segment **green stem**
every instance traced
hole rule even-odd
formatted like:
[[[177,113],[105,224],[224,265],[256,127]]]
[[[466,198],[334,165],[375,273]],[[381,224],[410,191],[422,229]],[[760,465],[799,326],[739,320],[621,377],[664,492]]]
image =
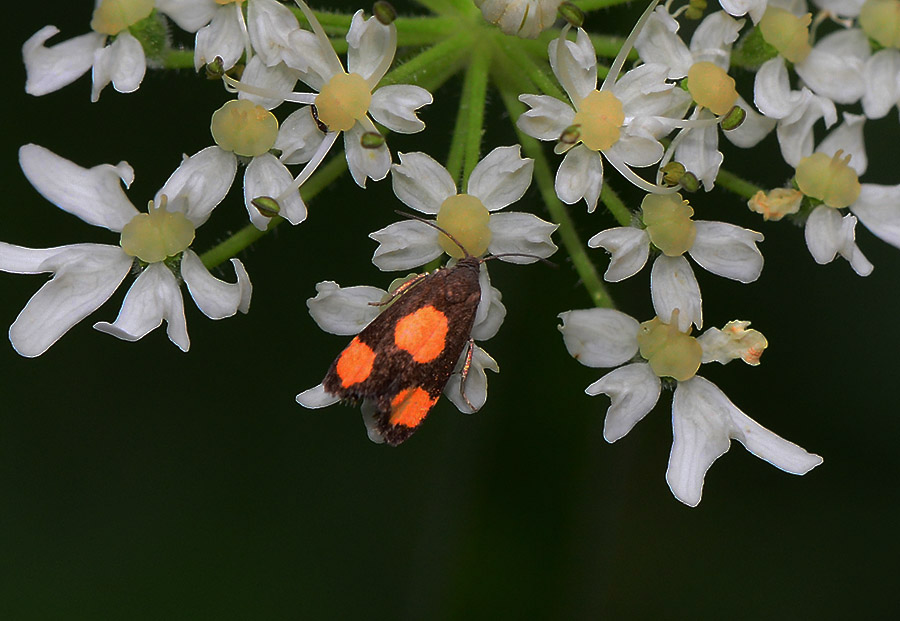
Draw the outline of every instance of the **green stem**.
[[[716,178],[716,185],[728,190],[746,199],[751,199],[758,191],[764,191],[763,188],[743,179],[728,171],[720,168]]]
[[[632,0],[574,0],[573,3],[584,11],[586,12],[598,10],[628,3]]]
[[[524,73],[531,82],[543,93],[554,97],[568,103],[568,99],[566,95],[551,76],[548,64],[546,68],[541,64],[537,63],[520,44],[520,40],[510,37],[500,36],[495,39],[510,61],[506,66],[514,67],[517,74]],[[525,87],[522,93],[528,92],[529,88],[523,84],[520,85]]]
[[[397,18],[394,23],[397,27],[398,41],[398,47],[431,45],[446,39],[454,34],[459,28],[459,21],[453,18],[437,17],[410,17],[408,18]]]
[[[439,87],[457,71],[467,56],[472,36],[468,33],[462,32],[425,51],[392,70],[382,80],[380,85],[395,84],[400,83],[417,85],[432,91]]]
[[[484,121],[484,115],[491,58],[491,51],[488,45],[481,45],[472,51],[471,60],[465,73],[457,117],[447,161],[447,168],[454,180],[459,180],[459,188],[467,188],[468,177],[480,158]]]
[[[193,50],[182,50],[170,49],[165,55],[163,59],[163,67],[166,69],[194,69],[194,54]]]
[[[283,222],[283,218],[277,217],[272,218],[266,231],[261,231],[251,224],[246,226],[201,255],[203,265],[210,269],[235,256]],[[300,194],[307,204],[321,191],[340,176],[347,168],[346,158],[342,154],[334,156],[327,164],[320,167],[300,189]]]
[[[434,14],[443,15],[451,14],[455,11],[450,0],[414,0],[420,5],[428,9]]]
[[[558,224],[558,233],[563,245],[568,253],[579,276],[593,303],[599,307],[614,308],[615,305],[578,235],[573,221],[566,207],[558,198],[555,191],[553,175],[539,141],[523,133],[516,127],[517,136],[525,154],[534,160],[534,178],[544,202],[554,222]],[[501,95],[511,119],[516,119],[525,111],[525,107],[518,100],[519,85],[498,79],[498,85],[501,89]],[[507,73],[507,77],[515,80],[516,75]]]
[[[629,226],[632,222],[632,213],[614,190],[610,186],[606,181],[601,188],[600,200],[607,208],[620,226]]]

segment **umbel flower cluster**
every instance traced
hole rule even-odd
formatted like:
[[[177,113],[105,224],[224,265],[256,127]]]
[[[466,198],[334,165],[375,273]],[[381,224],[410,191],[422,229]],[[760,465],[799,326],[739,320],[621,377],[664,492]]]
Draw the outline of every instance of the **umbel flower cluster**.
[[[691,506],[699,504],[705,473],[735,439],[754,455],[791,474],[806,474],[823,460],[761,426],[699,372],[705,362],[758,364],[768,341],[743,318],[704,329],[704,306],[712,317],[742,316],[725,301],[703,299],[695,268],[745,284],[763,275],[764,235],[728,222],[697,219],[691,201],[718,186],[765,219],[802,223],[809,254],[821,265],[841,256],[860,277],[874,269],[854,240],[857,221],[888,244],[900,247],[900,187],[862,182],[868,165],[862,131],[866,122],[891,116],[900,102],[900,0],[733,0],[650,3],[630,32],[598,37],[582,28],[584,15],[621,0],[417,0],[433,16],[405,18],[381,0],[349,16],[276,0],[98,0],[85,8],[85,33],[62,33],[48,24],[22,45],[29,95],[41,96],[63,88],[81,89],[89,71],[91,100],[139,90],[146,72],[189,68],[220,81],[232,99],[210,114],[212,145],[182,159],[155,196],[128,197],[135,171],[127,164],[74,163],[45,146],[26,144],[19,149],[20,168],[39,194],[65,212],[114,233],[108,241],[37,249],[0,241],[0,271],[52,275],[13,321],[8,334],[14,350],[26,358],[41,355],[75,325],[95,313],[127,279],[129,288],[115,320],[95,322],[97,331],[134,342],[165,323],[169,340],[186,353],[190,347],[184,309],[184,288],[204,315],[215,320],[250,311],[252,280],[235,255],[275,226],[303,224],[311,197],[347,170],[360,191],[389,177],[399,207],[416,213],[369,235],[377,244],[371,261],[383,272],[405,272],[478,259],[480,297],[466,334],[440,334],[441,322],[422,321],[411,334],[443,356],[451,338],[465,345],[448,379],[373,379],[373,395],[393,400],[387,413],[366,397],[361,406],[371,440],[381,443],[385,426],[418,425],[436,398],[421,406],[407,399],[408,388],[439,386],[461,412],[473,413],[487,404],[488,372],[500,369],[482,343],[498,333],[507,312],[486,257],[522,266],[549,258],[563,245],[594,307],[560,313],[558,328],[567,351],[582,365],[611,369],[585,390],[609,398],[603,437],[617,442],[670,391],[673,438],[666,479],[675,497]],[[411,291],[424,298],[453,298],[421,277],[388,288],[317,283],[308,311],[322,331],[357,336]],[[720,140],[748,150],[774,131],[790,180],[784,187],[757,188],[726,170]],[[419,152],[393,152],[389,133],[427,135],[428,107],[458,72],[461,77],[460,107],[448,152],[426,137]],[[194,248],[194,233],[224,201],[240,170],[247,229],[203,253]],[[387,357],[402,371],[420,362],[418,349],[406,363],[397,326],[396,345],[358,345],[328,373],[345,385],[368,378]],[[649,262],[651,315],[636,319],[616,309],[606,287],[637,274]],[[507,144],[482,145],[483,129],[503,122],[485,115],[488,88],[494,88],[511,122]],[[304,407],[321,408],[343,399],[325,381],[296,396]],[[596,233],[583,246],[567,210],[593,212]],[[640,203],[627,206],[612,189],[628,184],[642,192]],[[233,282],[219,280],[209,270],[231,259]],[[173,43],[173,32],[194,43],[191,50]],[[534,182],[541,202],[522,200]],[[753,76],[740,90],[732,75]],[[399,45],[406,62],[394,63]]]

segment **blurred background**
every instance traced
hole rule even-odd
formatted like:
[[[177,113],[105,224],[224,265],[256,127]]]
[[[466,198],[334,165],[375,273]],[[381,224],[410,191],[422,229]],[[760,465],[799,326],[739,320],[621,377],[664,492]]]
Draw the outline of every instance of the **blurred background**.
[[[38,359],[22,359],[8,345],[0,348],[0,613],[3,619],[494,618],[822,618],[886,616],[896,609],[900,461],[897,392],[900,252],[858,227],[858,243],[876,269],[867,279],[856,276],[844,260],[817,267],[806,249],[801,228],[765,221],[720,189],[692,200],[699,218],[731,221],[764,232],[766,267],[759,282],[744,286],[698,271],[707,326],[748,318],[771,342],[760,367],[705,365],[701,372],[758,422],[826,459],[805,478],[786,474],[750,455],[738,444],[709,471],[701,506],[691,510],[672,497],[664,478],[671,441],[670,394],[625,438],[611,446],[601,436],[608,400],[582,391],[605,371],[583,367],[568,356],[556,327],[559,312],[590,305],[564,253],[554,257],[560,269],[492,263],[490,272],[509,312],[500,333],[485,345],[503,371],[490,377],[489,401],[481,412],[466,417],[443,399],[413,438],[397,449],[369,442],[358,409],[338,406],[311,412],[294,403],[295,394],[318,383],[347,339],[320,332],[305,309],[318,281],[386,286],[393,278],[370,264],[375,245],[366,235],[397,219],[390,182],[371,183],[364,193],[346,176],[309,204],[309,220],[296,228],[280,227],[241,255],[255,285],[251,313],[213,323],[185,296],[192,351],[182,354],[159,329],[134,344],[93,331],[92,323],[116,318],[126,287]],[[89,76],[44,98],[25,95],[20,44],[48,22],[62,29],[55,42],[87,31],[91,2],[39,3],[11,21],[4,38],[8,105],[1,154],[5,193],[0,240],[35,248],[87,241],[117,244],[117,236],[79,221],[40,197],[19,171],[16,148],[31,141],[85,166],[128,160],[137,174],[128,196],[142,209],[181,159],[210,144],[209,117],[228,97],[219,84],[182,72],[149,71],[139,92],[123,96],[110,87],[91,105]],[[422,135],[389,137],[392,151],[423,150],[444,159],[460,83],[455,81],[421,115],[429,127]],[[900,135],[895,111],[866,127],[871,165],[864,181],[897,184],[896,146]],[[726,167],[764,185],[780,185],[790,175],[772,135],[754,151],[726,150]],[[246,224],[239,184],[199,233],[194,247],[204,250]],[[0,274],[0,323],[10,324],[46,277]],[[621,309],[643,320],[652,316],[648,270],[611,290]],[[484,150],[515,141],[498,96],[491,98]],[[641,6],[596,15],[593,27],[625,35]],[[609,215],[572,208],[583,239],[612,225]],[[608,179],[635,208],[641,197],[610,171]],[[547,217],[533,187],[517,207]],[[423,12],[410,2],[396,2],[398,9]],[[593,255],[602,272],[607,257],[599,250]],[[328,5],[355,9],[355,1]]]

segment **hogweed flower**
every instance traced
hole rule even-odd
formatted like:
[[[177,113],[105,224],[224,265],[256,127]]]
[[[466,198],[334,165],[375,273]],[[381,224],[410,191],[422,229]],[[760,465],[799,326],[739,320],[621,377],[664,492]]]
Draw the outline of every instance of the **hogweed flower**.
[[[505,34],[514,35],[525,38],[535,38],[542,32],[552,27],[557,18],[557,12],[563,0],[474,0],[475,5],[479,7],[485,19],[489,22],[498,26]]]

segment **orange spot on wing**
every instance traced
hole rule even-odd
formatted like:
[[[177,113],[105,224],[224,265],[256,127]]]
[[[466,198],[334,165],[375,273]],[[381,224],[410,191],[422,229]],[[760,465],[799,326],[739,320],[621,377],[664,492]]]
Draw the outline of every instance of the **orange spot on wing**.
[[[410,387],[399,392],[391,401],[391,412],[389,420],[390,425],[401,425],[412,428],[418,426],[433,406],[437,400],[420,387]]]
[[[376,354],[370,347],[355,337],[341,354],[336,365],[336,372],[341,381],[342,387],[346,388],[354,384],[364,381],[370,375]]]
[[[408,352],[417,363],[427,363],[437,358],[444,350],[446,337],[448,330],[448,321],[446,315],[432,306],[425,306],[402,318],[397,323],[394,336],[395,343],[398,348]]]

